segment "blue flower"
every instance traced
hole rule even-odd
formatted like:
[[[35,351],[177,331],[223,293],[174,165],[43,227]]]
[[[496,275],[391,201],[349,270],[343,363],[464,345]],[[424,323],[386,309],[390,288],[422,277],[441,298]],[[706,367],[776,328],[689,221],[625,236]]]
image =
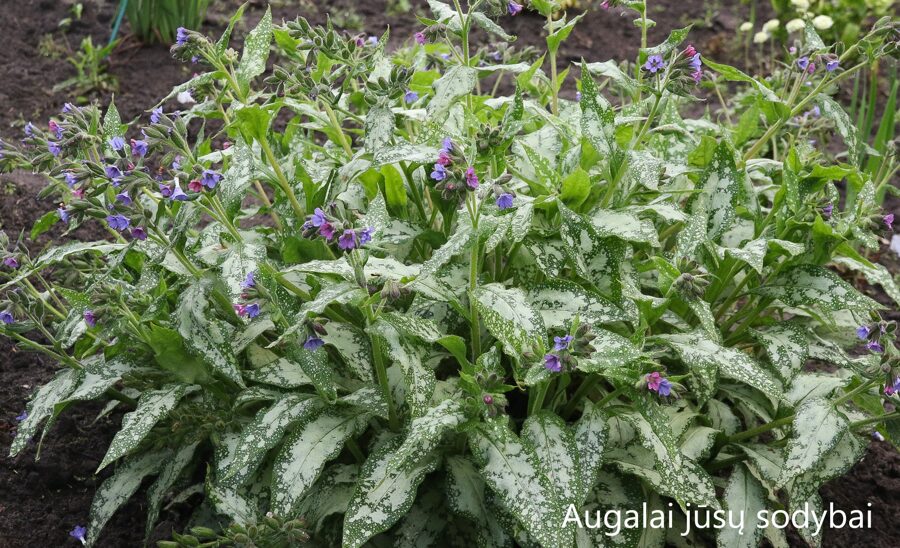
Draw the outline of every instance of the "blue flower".
[[[94,312],[91,310],[85,310],[83,314],[84,319],[86,324],[90,327],[95,327],[96,323],[96,318]]]
[[[522,11],[523,7],[522,5],[516,2],[510,1],[508,4],[508,11],[509,15],[514,16],[518,15]]]
[[[659,395],[664,396],[669,396],[671,393],[671,382],[667,379],[664,378],[660,380],[658,390]]]
[[[430,175],[431,178],[436,181],[443,181],[447,176],[446,170],[444,166],[438,163],[434,164],[434,171]]]
[[[133,202],[129,195],[127,190],[123,190],[122,192],[116,195],[116,200],[122,202],[123,205],[127,206],[131,206]]]
[[[448,153],[452,152],[454,148],[454,143],[450,137],[445,137],[442,142],[442,147],[439,151]]]
[[[801,70],[805,70],[808,68],[809,64],[809,58],[805,56],[803,57],[802,57],[797,60],[797,64],[800,69]]]
[[[514,197],[511,193],[503,193],[497,198],[496,203],[499,209],[503,210],[508,209],[513,207]]]
[[[6,266],[15,269],[19,267],[19,265],[18,261],[15,257],[11,256],[4,258],[3,263]]]
[[[68,187],[71,188],[78,182],[78,180],[74,173],[70,171],[67,171],[65,175],[65,180]]]
[[[324,345],[326,343],[322,339],[312,335],[304,342],[303,347],[308,350],[314,351]]]
[[[412,90],[407,90],[404,96],[404,101],[408,104],[413,103],[419,99],[418,93]]]
[[[120,214],[116,214],[114,215],[109,215],[106,219],[110,227],[116,230],[120,231],[124,231],[129,227],[130,223],[130,219]]]
[[[214,189],[223,176],[219,173],[212,170],[204,170],[201,177],[201,184],[206,187],[210,189]]]
[[[249,289],[255,287],[255,273],[252,271],[246,275],[245,279],[241,282],[240,287],[243,289]]]
[[[832,60],[826,61],[825,67],[827,72],[834,72],[838,67],[839,69],[839,62],[836,58]]]
[[[172,190],[171,197],[172,200],[180,201],[184,201],[188,199],[187,194],[181,189],[180,185],[176,183],[174,189]]]
[[[132,238],[138,240],[143,241],[147,239],[147,234],[145,229],[141,227],[136,227],[131,230],[131,234]]]
[[[148,143],[143,140],[139,140],[131,139],[131,148],[132,154],[139,157],[143,157],[147,154],[148,150]]]
[[[23,410],[20,415],[16,416],[15,418],[18,422],[22,422],[26,420],[28,418],[28,414],[26,410]]]
[[[27,138],[28,137],[32,137],[34,133],[35,126],[30,122],[29,122],[25,125],[24,130],[24,132]]]
[[[3,311],[1,312],[0,313],[0,321],[5,324],[10,324],[14,323],[15,320],[11,312],[7,311]]]
[[[859,326],[856,330],[857,337],[862,340],[866,340],[871,332],[870,328],[864,325],[863,326]]]
[[[554,350],[559,351],[567,349],[573,338],[571,335],[566,335],[563,337],[557,337],[559,336],[554,337]]]
[[[339,238],[338,243],[338,247],[343,250],[351,250],[357,247],[357,236],[354,230],[346,229],[343,233]]]
[[[246,306],[245,309],[247,316],[252,319],[258,316],[260,312],[260,307],[258,303],[253,303]]]
[[[49,151],[54,157],[58,157],[61,153],[61,147],[58,143],[54,142],[48,142],[48,149]]]
[[[544,357],[544,365],[546,369],[552,372],[560,372],[562,368],[562,365],[558,355],[552,354],[546,354]]]
[[[176,33],[176,46],[182,46],[186,44],[189,38],[188,31],[183,27],[178,27]]]
[[[315,208],[314,213],[309,219],[313,227],[320,227],[328,222],[327,217],[323,210],[320,208]]]
[[[368,227],[359,231],[358,234],[360,245],[363,245],[371,241],[374,233],[374,227]]]
[[[647,60],[643,67],[646,70],[654,74],[665,67],[666,63],[663,59],[661,55],[650,55]]]
[[[108,143],[111,148],[116,151],[120,151],[124,149],[125,141],[123,137],[119,136],[116,136],[108,140]]]
[[[122,174],[118,167],[114,165],[107,165],[104,169],[107,177],[114,186],[118,186],[121,181]]]
[[[84,526],[76,525],[73,530],[69,532],[69,536],[70,536],[78,540],[83,544],[86,544],[86,536],[87,530]]]
[[[150,121],[155,124],[158,123],[163,115],[163,107],[158,107],[151,110]]]
[[[67,209],[61,207],[57,209],[57,213],[60,220],[61,221],[65,223],[68,223],[70,217]]]

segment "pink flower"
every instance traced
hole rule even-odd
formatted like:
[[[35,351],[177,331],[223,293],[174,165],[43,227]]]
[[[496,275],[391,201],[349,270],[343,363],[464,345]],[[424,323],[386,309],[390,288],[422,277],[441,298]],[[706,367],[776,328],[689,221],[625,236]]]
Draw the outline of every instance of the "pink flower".
[[[414,38],[416,43],[420,45],[424,45],[426,42],[426,37],[424,33],[420,31],[414,34]]]
[[[652,391],[659,391],[660,386],[663,379],[662,378],[659,372],[653,372],[647,375],[646,374],[647,385],[648,389]]]

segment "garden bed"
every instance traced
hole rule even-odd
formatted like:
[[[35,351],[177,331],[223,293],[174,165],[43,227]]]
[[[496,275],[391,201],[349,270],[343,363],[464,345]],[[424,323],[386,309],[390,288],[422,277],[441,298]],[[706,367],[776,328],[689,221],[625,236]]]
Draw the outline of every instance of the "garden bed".
[[[0,350],[7,358],[0,363],[0,445],[3,455],[0,470],[0,546],[11,548],[36,545],[61,546],[70,541],[68,531],[77,524],[84,524],[95,488],[111,471],[93,475],[122,417],[116,413],[91,423],[103,405],[82,405],[64,413],[43,445],[40,460],[34,461],[36,444],[15,459],[6,458],[18,415],[31,391],[51,378],[56,366],[42,357],[17,351],[7,339],[0,339]],[[8,138],[20,134],[25,121],[44,121],[70,99],[65,92],[51,93],[52,86],[70,75],[71,70],[63,59],[49,59],[38,54],[38,40],[68,14],[66,4],[44,0],[18,3],[0,22],[7,53],[0,62],[0,136]],[[822,488],[823,500],[847,511],[872,506],[874,528],[861,531],[830,531],[824,537],[826,546],[895,546],[900,530],[900,455],[887,443],[873,442],[866,457],[844,477]],[[172,60],[166,47],[139,47],[126,40],[112,58],[110,71],[120,83],[115,102],[126,121],[137,116],[176,85],[190,77],[190,67]],[[580,24],[562,52],[565,59],[575,61],[582,57],[622,59],[634,57],[639,33],[629,19],[610,12],[595,11]],[[0,227],[12,236],[29,231],[34,221],[54,205],[36,198],[44,183],[36,176],[20,173],[0,178]],[[734,32],[742,19],[736,14],[738,2],[725,2],[707,24],[698,24],[690,37],[711,58],[726,61]],[[110,521],[97,545],[115,547],[139,546],[143,539],[145,511],[143,497],[137,496]],[[386,17],[383,2],[337,2],[333,13],[344,13],[348,6],[356,6],[367,31],[378,35],[389,22],[395,39],[405,40],[419,26],[412,15]],[[693,21],[702,22],[707,15],[703,2],[659,0],[650,16],[658,22],[649,42],[661,41],[669,30]],[[73,23],[67,39],[74,46],[87,34],[99,44],[107,39],[115,3],[86,4],[82,20]],[[181,529],[190,508],[178,505],[163,513],[153,538],[167,538],[173,528]],[[537,31],[543,22],[534,17],[521,17],[511,21],[508,29],[525,43],[540,38]],[[207,31],[215,35],[240,2],[214,2]],[[98,226],[80,228],[75,238],[99,239],[105,232]],[[274,10],[274,19],[292,19],[298,14],[297,6],[285,5]],[[262,14],[260,1],[252,4],[247,23],[251,27]],[[896,273],[898,258],[886,250],[884,263]],[[885,304],[891,303],[877,288],[866,287],[868,293]],[[324,21],[324,8],[319,13],[303,14],[318,22]],[[889,199],[887,209],[900,213],[897,199]],[[46,243],[53,231],[32,245],[37,248]],[[895,311],[884,315],[889,319],[900,319]],[[798,547],[803,542],[792,536]]]

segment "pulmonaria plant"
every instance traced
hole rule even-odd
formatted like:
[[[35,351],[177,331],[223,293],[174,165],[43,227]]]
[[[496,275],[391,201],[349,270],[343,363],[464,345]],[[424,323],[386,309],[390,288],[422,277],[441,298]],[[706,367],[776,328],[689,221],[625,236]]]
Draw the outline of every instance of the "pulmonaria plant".
[[[876,182],[856,163],[829,164],[815,148],[798,143],[797,116],[815,105],[848,143],[859,137],[830,92],[856,68],[788,73],[794,85],[776,89],[683,45],[689,29],[679,29],[624,69],[611,60],[558,70],[555,53],[579,19],[554,18],[554,2],[531,2],[547,19],[547,57],[496,47],[475,49],[468,38],[473,26],[512,42],[500,24],[524,9],[519,3],[475,1],[468,10],[433,0],[434,18],[402,44],[365,40],[300,19],[275,27],[268,11],[237,53],[228,46],[239,12],[218,41],[182,28],[172,52],[179,60],[195,59],[200,72],[164,99],[189,91],[197,102],[177,113],[159,104],[128,126],[114,108],[67,106],[48,129],[29,125],[21,145],[5,140],[0,166],[32,168],[48,177],[47,195],[61,204],[35,224],[32,239],[60,221],[68,232],[89,221],[109,229],[104,241],[61,243],[34,257],[23,242],[3,239],[1,330],[27,350],[43,352],[59,363],[57,376],[34,393],[18,425],[13,457],[72,404],[102,397],[127,413],[99,468],[116,467],[101,485],[80,538],[94,546],[113,511],[148,481],[148,533],[168,498],[197,501],[196,528],[164,546],[220,542],[314,542],[330,546],[434,544],[442,546],[607,545],[606,531],[578,530],[572,512],[727,506],[821,506],[817,488],[859,459],[873,429],[897,444],[896,402],[900,364],[894,324],[880,320],[881,306],[840,278],[831,266],[857,271],[896,298],[900,292],[885,269],[867,259],[864,251],[892,228],[876,202]],[[682,107],[724,79],[747,84],[734,104],[741,123],[681,117]],[[786,542],[778,529],[738,531],[692,530],[693,543],[756,546],[764,533],[778,546]],[[858,66],[892,50],[881,41],[896,29],[881,21],[862,48],[844,50],[840,66]],[[624,529],[613,542],[623,546],[663,546],[667,531]],[[810,59],[834,55],[809,31],[802,52]],[[810,359],[834,364],[834,374],[806,370]],[[841,200],[837,183],[856,188],[853,200]],[[854,358],[845,348],[862,341],[869,350]],[[600,79],[617,101],[600,94]]]

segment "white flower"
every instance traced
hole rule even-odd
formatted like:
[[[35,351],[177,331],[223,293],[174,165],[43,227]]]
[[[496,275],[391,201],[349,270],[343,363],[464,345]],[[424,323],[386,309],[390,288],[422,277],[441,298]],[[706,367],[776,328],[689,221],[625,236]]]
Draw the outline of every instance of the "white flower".
[[[793,33],[802,30],[805,26],[804,20],[796,18],[786,23],[785,27],[788,33]]]
[[[894,234],[891,239],[890,245],[890,249],[900,256],[900,235]]]
[[[818,15],[811,21],[814,27],[819,30],[825,30],[829,29],[833,26],[834,22],[832,18],[826,15]]]
[[[760,31],[755,34],[753,38],[753,42],[758,44],[763,43],[764,43],[770,38],[769,34],[763,31]]]
[[[808,0],[791,0],[791,4],[799,11],[804,11],[809,8],[810,4]]]
[[[177,101],[182,104],[189,104],[196,103],[195,99],[192,96],[189,90],[187,91],[183,91],[178,93],[176,97]]]
[[[771,19],[762,25],[762,30],[767,33],[771,33],[779,28],[780,23],[778,19]]]
[[[754,25],[750,22],[745,22],[740,25],[739,30],[741,32],[748,32],[752,30]]]

